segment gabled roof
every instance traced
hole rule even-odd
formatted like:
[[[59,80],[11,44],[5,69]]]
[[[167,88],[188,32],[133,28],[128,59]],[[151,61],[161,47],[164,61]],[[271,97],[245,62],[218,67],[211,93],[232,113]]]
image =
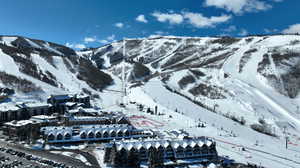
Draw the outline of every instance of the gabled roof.
[[[173,149],[182,148],[195,147],[198,143],[199,147],[201,147],[205,144],[210,147],[212,143],[213,145],[213,141],[211,140],[201,138],[193,138],[191,139],[153,139],[141,140],[123,141],[119,141],[115,142],[117,146],[117,150],[121,150],[124,149],[128,151],[132,148],[134,148],[138,150],[142,148],[143,147],[148,150],[149,149],[152,147],[156,149],[161,148],[159,147],[167,148],[170,144]]]

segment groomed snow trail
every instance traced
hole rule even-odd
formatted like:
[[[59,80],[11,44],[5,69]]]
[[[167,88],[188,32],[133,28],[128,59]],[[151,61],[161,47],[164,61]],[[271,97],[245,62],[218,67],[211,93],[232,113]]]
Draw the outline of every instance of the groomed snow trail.
[[[274,99],[267,95],[257,88],[246,83],[240,80],[236,80],[236,82],[244,86],[245,89],[251,90],[251,92],[256,94],[259,99],[260,97],[260,100],[264,101],[264,102],[272,107],[272,110],[277,111],[277,112],[291,121],[293,121],[293,126],[298,126],[296,127],[300,128],[300,121],[291,115],[289,111],[282,106],[274,100]]]

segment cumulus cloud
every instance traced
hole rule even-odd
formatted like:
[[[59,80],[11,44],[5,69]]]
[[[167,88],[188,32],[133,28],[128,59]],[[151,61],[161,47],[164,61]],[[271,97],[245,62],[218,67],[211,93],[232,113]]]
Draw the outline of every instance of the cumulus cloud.
[[[228,21],[231,19],[231,15],[227,15],[215,16],[207,17],[200,13],[187,12],[175,13],[167,13],[155,12],[151,14],[153,15],[152,16],[156,17],[157,21],[162,22],[166,22],[170,24],[178,24],[187,23],[192,25],[197,28],[213,27],[220,23],[223,23]]]
[[[237,30],[236,26],[232,25],[227,28],[223,29],[223,31],[228,32],[233,32]]]
[[[282,33],[287,34],[291,34],[300,33],[300,24],[293,24],[295,25],[290,25],[288,28],[283,30]]]
[[[170,33],[163,31],[158,30],[160,31],[155,31],[155,34],[158,35],[168,35]]]
[[[124,26],[124,24],[120,22],[116,23],[115,22],[115,26],[119,28],[123,28]]]
[[[64,45],[70,48],[79,49],[83,49],[87,47],[83,44],[78,44],[80,43],[74,44],[71,43],[67,43]]]
[[[142,15],[137,16],[136,21],[146,23],[148,23],[148,21],[145,17],[145,16],[141,14]]]
[[[277,33],[278,31],[278,29],[269,29],[265,28],[264,31],[266,33]]]
[[[87,47],[83,44],[75,44],[74,48],[79,49],[83,49]]]
[[[169,22],[171,24],[181,24],[184,20],[183,16],[181,14],[171,13],[165,13],[155,12],[151,14],[153,15],[151,16],[153,16],[158,20],[156,21],[163,22]]]
[[[212,6],[217,8],[221,8],[234,13],[239,14],[246,12],[264,11],[273,7],[269,4],[263,1],[259,0],[205,0],[204,5],[207,6]]]
[[[112,35],[107,37],[107,40],[111,41],[115,40],[115,35],[113,33]]]
[[[70,43],[68,43],[68,42],[64,45],[70,48],[73,48],[74,45]]]
[[[105,44],[110,43],[115,41],[115,35],[113,34],[109,36],[104,39],[100,40],[97,41],[100,43]]]
[[[96,37],[85,37],[84,40],[85,43],[89,43],[97,41]]]
[[[109,41],[105,39],[101,39],[103,40],[99,40],[100,43],[105,44],[109,43]]]
[[[214,16],[210,17],[206,17],[204,16],[200,13],[197,13],[187,12],[183,14],[184,18],[186,18],[190,24],[198,28],[209,27],[213,27],[217,24],[226,22],[231,19],[231,16],[229,15]]]
[[[159,30],[160,31],[155,31],[154,34],[149,35],[149,38],[154,38],[164,36],[169,35],[169,32],[167,32]]]

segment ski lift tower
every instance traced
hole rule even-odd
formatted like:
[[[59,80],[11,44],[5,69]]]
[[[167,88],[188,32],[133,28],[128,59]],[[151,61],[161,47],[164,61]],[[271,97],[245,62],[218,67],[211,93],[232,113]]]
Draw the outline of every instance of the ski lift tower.
[[[125,67],[126,61],[125,62],[126,56],[126,38],[124,38],[123,41],[123,54],[122,69],[122,102],[124,106],[126,103],[125,96],[126,98],[126,84],[127,86],[126,81]]]

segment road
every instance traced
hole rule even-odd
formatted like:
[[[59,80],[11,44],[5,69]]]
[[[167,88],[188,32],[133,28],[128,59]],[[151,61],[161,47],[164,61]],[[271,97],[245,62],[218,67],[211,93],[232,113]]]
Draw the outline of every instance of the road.
[[[87,152],[75,149],[76,150],[70,149],[64,149],[62,150],[49,150],[52,151],[67,152],[69,152],[79,154],[85,157],[87,160],[87,161],[92,165],[88,167],[92,168],[100,168],[100,164],[99,166],[97,159],[91,154]]]

